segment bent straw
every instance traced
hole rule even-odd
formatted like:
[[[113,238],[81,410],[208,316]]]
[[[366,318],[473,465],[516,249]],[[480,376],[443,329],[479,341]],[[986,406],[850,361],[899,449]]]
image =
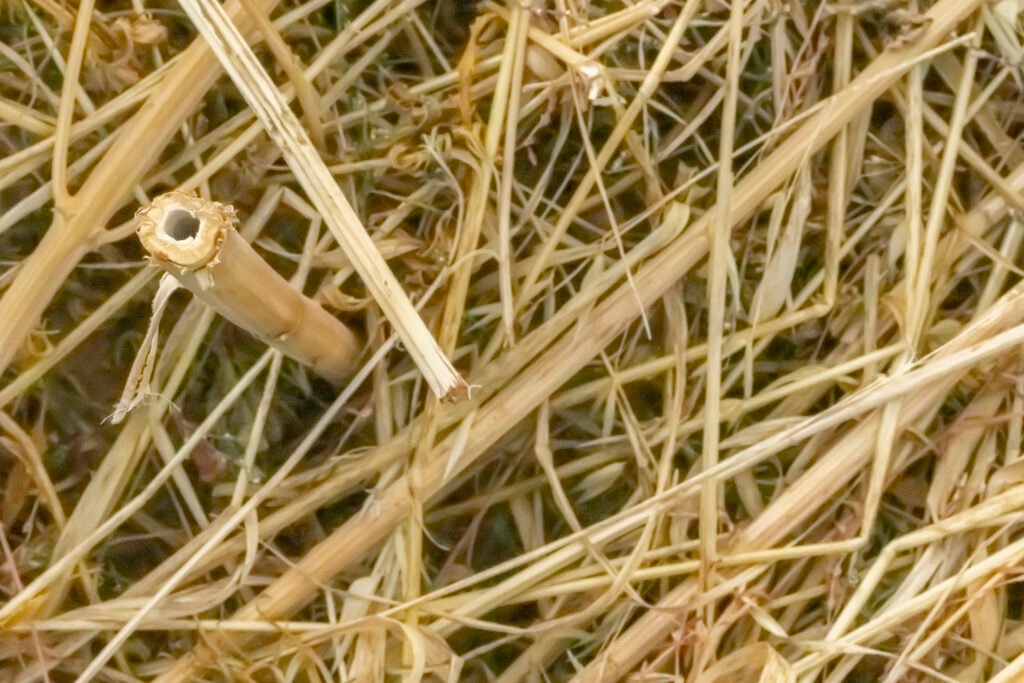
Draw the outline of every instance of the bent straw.
[[[314,301],[293,287],[258,254],[236,231],[234,208],[174,190],[161,196],[139,211],[137,231],[140,241],[155,263],[173,276],[199,299],[227,319],[292,358],[310,367],[325,379],[336,383],[349,375],[359,352],[359,342],[351,331]]]

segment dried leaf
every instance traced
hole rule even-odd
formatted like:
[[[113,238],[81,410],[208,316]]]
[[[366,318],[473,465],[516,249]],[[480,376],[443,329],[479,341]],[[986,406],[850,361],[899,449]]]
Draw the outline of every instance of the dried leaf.
[[[582,493],[577,502],[584,503],[598,497],[610,489],[614,484],[620,480],[625,467],[625,461],[616,461],[595,470],[586,475],[574,488]]]

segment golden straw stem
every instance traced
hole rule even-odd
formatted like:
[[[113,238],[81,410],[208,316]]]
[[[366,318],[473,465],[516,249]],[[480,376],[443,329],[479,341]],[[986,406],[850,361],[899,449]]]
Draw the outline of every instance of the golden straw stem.
[[[295,115],[223,7],[215,0],[181,0],[181,7],[217,55],[222,65],[280,151],[300,184],[362,279],[373,298],[403,341],[411,358],[436,396],[446,401],[458,401],[468,397],[469,387],[444,354],[369,236],[359,217],[344,195]]]
[[[172,275],[198,298],[225,318],[292,358],[310,367],[325,379],[337,383],[349,374],[358,355],[359,343],[352,332],[317,303],[294,288],[261,257],[235,229],[235,213],[232,207],[174,190],[158,197],[139,212],[137,230],[140,241],[155,263]]]

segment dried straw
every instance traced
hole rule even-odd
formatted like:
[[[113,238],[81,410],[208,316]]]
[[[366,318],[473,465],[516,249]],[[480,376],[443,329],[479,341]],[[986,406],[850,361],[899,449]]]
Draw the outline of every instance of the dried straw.
[[[0,145],[0,248],[7,255],[0,304],[0,680],[515,680],[1016,681],[1024,668],[1021,601],[1024,417],[1023,153],[1018,142],[1023,44],[1018,1],[778,2],[771,0],[485,1],[377,0],[366,3],[183,2],[184,11],[143,1],[122,12],[47,0],[4,9],[18,34],[0,43]],[[138,224],[153,260],[195,292],[194,301],[157,284],[134,233]],[[472,396],[456,405],[436,400],[460,381],[451,363],[465,369]],[[116,426],[107,419],[127,377],[134,409]],[[273,347],[267,350],[218,318],[230,319]],[[151,308],[165,321],[147,328]]]
[[[234,210],[230,207],[180,192],[172,192],[157,197],[138,214],[138,237],[154,263],[171,274],[203,303],[288,356],[310,367],[324,378],[337,383],[350,375],[361,346],[351,331],[314,301],[306,297],[269,266],[236,231]]]

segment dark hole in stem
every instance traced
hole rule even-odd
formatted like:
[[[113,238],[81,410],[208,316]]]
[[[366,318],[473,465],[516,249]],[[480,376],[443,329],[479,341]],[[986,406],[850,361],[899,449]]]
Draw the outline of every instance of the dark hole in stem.
[[[178,209],[169,213],[164,223],[164,232],[170,237],[179,241],[195,237],[199,230],[200,225],[199,220],[187,211]]]

